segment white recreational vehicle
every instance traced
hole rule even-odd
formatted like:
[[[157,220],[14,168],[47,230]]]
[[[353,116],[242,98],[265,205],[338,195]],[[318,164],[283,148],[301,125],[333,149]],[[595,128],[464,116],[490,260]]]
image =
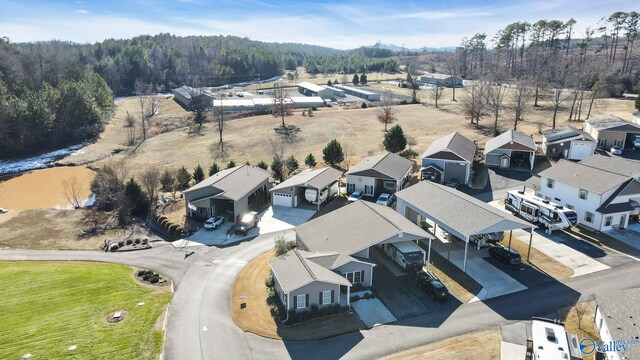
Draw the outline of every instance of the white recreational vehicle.
[[[546,227],[548,232],[555,230],[564,229],[577,225],[578,221],[577,212],[536,196],[532,193],[526,193],[523,191],[512,190],[507,192],[505,200],[505,208],[513,213],[533,223]]]

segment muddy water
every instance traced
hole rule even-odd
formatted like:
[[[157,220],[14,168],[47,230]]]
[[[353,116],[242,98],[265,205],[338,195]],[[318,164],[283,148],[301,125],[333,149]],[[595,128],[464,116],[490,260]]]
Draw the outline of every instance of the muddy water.
[[[14,177],[4,181],[0,181],[0,207],[11,209],[67,208],[69,207],[69,203],[64,194],[63,186],[63,182],[69,182],[75,177],[80,185],[80,189],[83,199],[88,199],[90,195],[90,183],[95,175],[94,171],[87,168],[78,166],[79,167],[57,167],[37,170]]]

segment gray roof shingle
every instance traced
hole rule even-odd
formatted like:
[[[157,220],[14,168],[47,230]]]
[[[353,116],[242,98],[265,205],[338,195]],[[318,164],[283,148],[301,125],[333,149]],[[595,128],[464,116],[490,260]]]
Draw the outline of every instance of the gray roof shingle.
[[[521,145],[526,148],[530,149],[530,151],[536,151],[536,146],[535,142],[532,137],[520,132],[512,130],[508,130],[500,135],[487,141],[484,151],[485,154],[511,143],[516,143]]]
[[[271,191],[296,186],[300,186],[311,187],[317,189],[321,189],[335,181],[342,175],[342,171],[336,169],[331,167],[325,167],[327,168],[315,169],[306,169],[284,181],[271,189]]]
[[[432,142],[425,152],[423,153],[422,158],[426,158],[441,151],[450,151],[462,158],[468,162],[472,163],[474,159],[477,147],[475,143],[457,132],[455,132],[440,138]]]
[[[601,115],[590,119],[585,121],[585,123],[596,129],[600,131],[613,130],[638,131],[640,131],[640,125],[627,121],[619,117],[612,115]]]
[[[410,204],[428,214],[430,218],[438,223],[448,231],[461,238],[465,239],[472,235],[516,229],[533,228],[533,225],[512,215],[452,188],[427,181],[423,181],[417,184],[404,189],[396,194],[397,198]]]
[[[627,159],[616,156],[611,157],[599,155],[592,155],[580,161],[580,164],[610,172],[617,174],[631,177],[640,173],[640,161]]]
[[[598,194],[602,194],[609,190],[619,186],[628,180],[631,177],[618,174],[591,166],[586,165],[581,162],[575,163],[567,160],[561,159],[553,166],[543,171],[539,175],[542,177],[546,177],[560,182],[591,191]]]
[[[635,288],[626,290],[597,294],[596,301],[606,323],[612,339],[622,339],[627,340],[640,338],[640,303],[638,300],[640,297],[640,288]],[[636,345],[629,345],[625,354],[625,359],[640,359],[640,346]]]
[[[337,284],[345,286],[351,286],[348,280],[342,276],[312,261],[309,257],[318,256],[316,254],[296,249],[294,249],[278,257],[271,259],[269,263],[278,281],[284,292],[288,293],[301,287],[316,281]]]
[[[402,157],[396,154],[388,152],[364,158],[346,173],[348,175],[354,175],[360,173],[365,173],[369,170],[373,170],[396,180],[400,180],[408,170],[412,168],[415,164],[415,162]]]
[[[214,190],[216,189],[221,192],[214,196],[221,197],[236,201],[240,199],[261,183],[269,179],[270,175],[267,171],[260,168],[253,167],[246,165],[241,165],[232,168],[223,170],[207,178],[195,185],[184,191],[187,194],[194,190],[210,187]]]

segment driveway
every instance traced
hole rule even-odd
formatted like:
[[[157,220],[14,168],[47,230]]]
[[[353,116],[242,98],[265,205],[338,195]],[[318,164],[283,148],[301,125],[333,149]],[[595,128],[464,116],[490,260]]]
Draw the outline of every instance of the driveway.
[[[280,231],[288,230],[305,222],[315,214],[315,211],[307,209],[292,208],[279,206],[271,206],[266,210],[259,214],[260,220],[257,227],[250,229],[246,235],[232,234],[227,234],[230,228],[233,224],[229,223],[225,223],[220,228],[213,230],[201,229],[185,239],[187,246],[196,246],[200,245],[215,246],[226,246],[262,235]],[[185,247],[185,241],[176,241],[173,246],[180,247]]]
[[[376,298],[374,299],[369,299],[356,301],[351,303],[352,306],[360,318],[368,328],[396,321],[397,320],[389,310]]]

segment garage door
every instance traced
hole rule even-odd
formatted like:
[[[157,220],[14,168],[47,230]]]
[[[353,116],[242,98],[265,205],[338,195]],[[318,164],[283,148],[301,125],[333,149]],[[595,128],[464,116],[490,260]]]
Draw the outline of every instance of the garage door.
[[[575,160],[581,160],[593,154],[594,148],[592,143],[588,143],[574,142],[571,147],[571,152],[568,159]]]
[[[288,194],[280,193],[273,193],[273,205],[289,207],[293,207],[292,200],[292,195]]]

